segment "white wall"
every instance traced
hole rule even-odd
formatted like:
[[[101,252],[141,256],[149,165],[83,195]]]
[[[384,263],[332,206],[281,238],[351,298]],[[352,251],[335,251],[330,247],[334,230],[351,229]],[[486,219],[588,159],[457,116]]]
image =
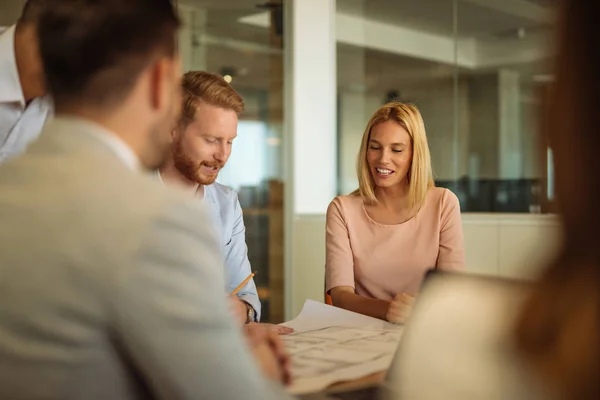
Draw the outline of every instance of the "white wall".
[[[466,254],[466,270],[472,273],[511,278],[529,279],[536,276],[542,266],[554,254],[559,238],[559,222],[555,216],[534,214],[473,214],[465,213],[463,217],[463,224]],[[294,266],[293,295],[291,299],[291,313],[288,318],[297,314],[307,298],[323,302],[324,294],[325,232],[325,215],[305,215],[294,219],[295,246],[293,250]]]
[[[310,299],[318,301],[324,301],[324,285],[325,271],[324,267],[325,259],[325,215],[305,215],[300,217],[295,218],[293,222],[294,238],[294,245],[292,250],[293,264],[292,296],[288,297],[290,304],[286,305],[286,310],[289,310],[290,314],[286,315],[286,319],[290,319],[299,313],[306,299]]]

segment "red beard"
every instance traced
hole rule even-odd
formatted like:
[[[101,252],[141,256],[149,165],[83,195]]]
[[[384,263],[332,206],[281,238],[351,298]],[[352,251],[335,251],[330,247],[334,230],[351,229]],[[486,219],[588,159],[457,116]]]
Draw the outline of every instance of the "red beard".
[[[223,164],[215,161],[213,162],[197,162],[185,154],[181,145],[181,141],[173,148],[173,158],[175,167],[184,177],[190,181],[195,182],[201,185],[209,185],[215,182],[218,175],[217,173],[211,175],[204,175],[200,173],[200,168],[203,166],[212,167],[216,167],[218,168],[217,172],[223,167]]]

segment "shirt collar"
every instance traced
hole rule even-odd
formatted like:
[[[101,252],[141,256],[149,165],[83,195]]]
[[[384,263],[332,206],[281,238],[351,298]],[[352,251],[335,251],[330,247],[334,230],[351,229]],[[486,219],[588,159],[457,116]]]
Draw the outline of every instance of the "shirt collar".
[[[75,131],[79,134],[86,134],[94,138],[100,142],[118,157],[120,161],[124,163],[130,170],[137,171],[141,169],[141,164],[138,157],[128,145],[115,133],[106,128],[101,125],[86,119],[75,117],[60,116],[53,119],[48,125],[57,130],[61,131]]]
[[[15,36],[16,26],[14,25],[0,33],[0,102],[9,103],[18,103],[25,108],[25,102],[17,68],[15,52]]]
[[[97,126],[98,129],[91,129],[87,132],[102,142],[113,151],[118,158],[130,169],[134,171],[140,170],[140,162],[138,157],[126,143],[114,133],[100,126]]]

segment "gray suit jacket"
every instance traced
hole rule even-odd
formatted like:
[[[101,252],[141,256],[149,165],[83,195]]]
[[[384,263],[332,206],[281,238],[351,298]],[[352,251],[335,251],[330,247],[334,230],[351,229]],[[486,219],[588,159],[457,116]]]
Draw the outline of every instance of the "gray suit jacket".
[[[123,399],[146,398],[173,399],[266,399],[286,397],[281,389],[263,379],[244,343],[244,339],[229,317],[223,293],[222,263],[217,242],[210,232],[208,218],[199,202],[164,187],[149,176],[130,170],[107,145],[93,135],[97,127],[81,120],[56,118],[22,157],[0,166],[0,399]]]

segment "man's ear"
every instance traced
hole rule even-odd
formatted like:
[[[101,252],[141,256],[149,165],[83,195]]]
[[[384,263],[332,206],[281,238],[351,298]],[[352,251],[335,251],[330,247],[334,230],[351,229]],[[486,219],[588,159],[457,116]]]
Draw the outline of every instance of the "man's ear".
[[[171,131],[170,141],[171,143],[175,143],[177,141],[180,134],[179,131],[180,128],[177,126],[175,126]]]
[[[150,67],[150,101],[151,107],[155,110],[159,110],[165,107],[169,94],[168,85],[173,83],[168,78],[169,69],[168,62],[165,58],[160,58],[153,63]]]

